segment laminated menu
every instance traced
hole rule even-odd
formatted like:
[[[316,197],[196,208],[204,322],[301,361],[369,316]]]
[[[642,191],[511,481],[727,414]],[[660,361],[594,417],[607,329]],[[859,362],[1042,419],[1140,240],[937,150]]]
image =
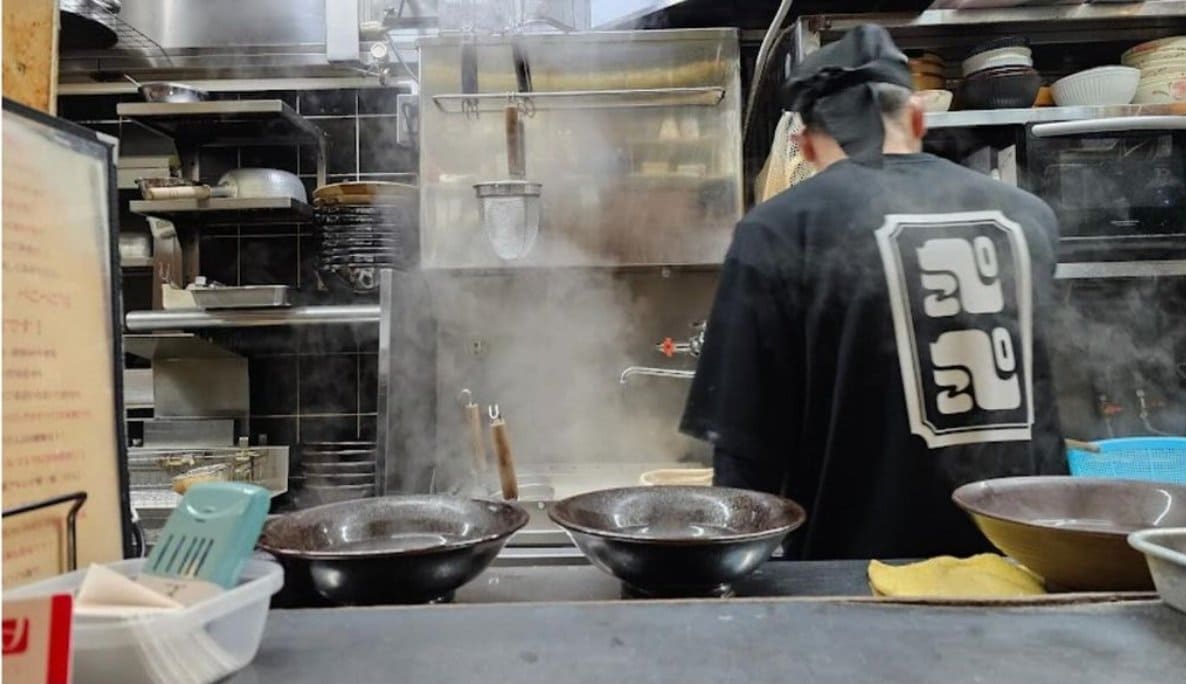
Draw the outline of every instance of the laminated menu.
[[[112,148],[90,132],[72,133],[70,127],[51,118],[35,114],[5,100],[3,124],[3,510],[83,491],[88,496],[77,517],[77,566],[122,558],[123,547],[113,325],[111,234],[112,183]],[[5,589],[66,571],[68,551],[66,524],[69,502],[3,519],[3,584]]]

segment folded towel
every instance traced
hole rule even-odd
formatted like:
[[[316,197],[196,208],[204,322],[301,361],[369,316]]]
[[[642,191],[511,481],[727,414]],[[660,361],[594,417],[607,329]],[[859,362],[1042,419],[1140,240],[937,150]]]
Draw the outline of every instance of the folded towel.
[[[893,566],[874,560],[870,561],[868,575],[873,592],[878,595],[893,597],[922,597],[987,598],[1038,595],[1046,593],[1041,580],[1027,569],[998,555],[985,553],[964,559],[947,556],[936,557],[912,564]]]

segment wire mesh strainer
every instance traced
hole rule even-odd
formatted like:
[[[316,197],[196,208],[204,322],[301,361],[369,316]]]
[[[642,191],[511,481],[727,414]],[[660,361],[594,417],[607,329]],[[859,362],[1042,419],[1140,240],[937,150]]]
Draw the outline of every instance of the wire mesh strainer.
[[[480,204],[481,223],[497,256],[505,260],[520,259],[530,251],[538,234],[540,215],[540,199],[542,184],[525,180],[525,146],[520,103],[512,102],[505,107],[505,117],[509,179],[475,184],[474,188]]]

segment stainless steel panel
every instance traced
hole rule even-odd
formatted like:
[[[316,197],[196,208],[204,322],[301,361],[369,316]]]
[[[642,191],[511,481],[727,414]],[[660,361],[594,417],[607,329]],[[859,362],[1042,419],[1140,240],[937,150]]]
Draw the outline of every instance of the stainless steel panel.
[[[248,362],[245,358],[222,359],[168,358],[153,361],[155,415],[162,418],[227,417],[245,417],[249,412]]]
[[[1034,124],[1052,122],[1087,121],[1102,119],[1138,119],[1149,118],[1155,121],[1186,113],[1186,107],[1179,105],[1123,105],[1115,106],[1050,107],[1019,109],[975,110],[927,113],[927,126],[931,129]],[[1137,120],[1135,125],[1142,125]]]
[[[325,0],[124,0],[120,17],[166,49],[177,48],[309,43],[325,44]]]
[[[473,183],[506,178],[506,143],[501,109],[517,86],[510,44],[502,37],[476,38],[479,101],[492,103],[474,118],[448,105],[461,98],[459,38],[444,37],[422,41],[421,88],[421,207],[422,263],[428,268],[500,268],[508,266],[602,266],[720,263],[743,207],[740,125],[741,93],[737,33],[727,29],[694,30],[526,35],[523,39],[535,91],[546,92],[529,100],[525,129],[528,179],[543,182],[541,226],[537,242],[527,257],[515,262],[500,262],[481,228]]]
[[[363,305],[314,306],[296,307],[274,310],[236,311],[231,310],[219,311],[185,310],[128,312],[125,318],[125,325],[129,331],[146,331],[164,329],[187,329],[257,327],[342,323],[371,324],[377,323],[380,318],[380,306]]]
[[[289,306],[289,287],[285,285],[261,285],[258,286],[210,287],[196,288],[191,291],[198,306],[204,309],[227,309],[285,307]]]
[[[143,448],[188,447],[208,446],[213,447],[231,447],[235,441],[235,421],[230,419],[208,420],[178,420],[159,419],[144,421],[143,426]]]

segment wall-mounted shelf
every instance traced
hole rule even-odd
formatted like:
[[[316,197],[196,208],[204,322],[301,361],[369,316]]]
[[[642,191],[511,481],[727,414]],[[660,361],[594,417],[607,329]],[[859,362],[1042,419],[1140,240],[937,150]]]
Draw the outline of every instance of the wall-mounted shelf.
[[[465,101],[474,101],[479,112],[489,112],[502,111],[508,103],[518,101],[528,103],[528,107],[537,110],[580,109],[604,109],[646,107],[691,106],[716,106],[724,99],[725,89],[721,87],[675,87],[669,88],[572,91],[534,92],[527,94],[514,92],[467,94],[442,94],[431,96],[437,108],[446,113],[462,113]]]
[[[1020,125],[1054,122],[1153,116],[1186,116],[1186,103],[1176,104],[1104,106],[1088,107],[1052,107],[1017,109],[977,110],[931,113],[927,115],[927,128],[934,129]]]
[[[185,103],[158,103],[130,102],[117,104],[118,115],[175,140],[184,140],[203,145],[234,146],[253,144],[316,144],[325,136],[320,128],[300,115],[283,100],[229,100]]]
[[[176,310],[138,311],[126,313],[125,327],[130,331],[179,330],[213,328],[235,328],[303,325],[346,324],[374,324],[380,321],[380,305],[307,306],[276,309],[227,310]]]
[[[313,208],[308,204],[292,198],[213,198],[206,200],[183,199],[179,200],[134,200],[129,203],[129,210],[136,214],[168,220],[178,224],[291,223],[303,223],[313,221]]]

